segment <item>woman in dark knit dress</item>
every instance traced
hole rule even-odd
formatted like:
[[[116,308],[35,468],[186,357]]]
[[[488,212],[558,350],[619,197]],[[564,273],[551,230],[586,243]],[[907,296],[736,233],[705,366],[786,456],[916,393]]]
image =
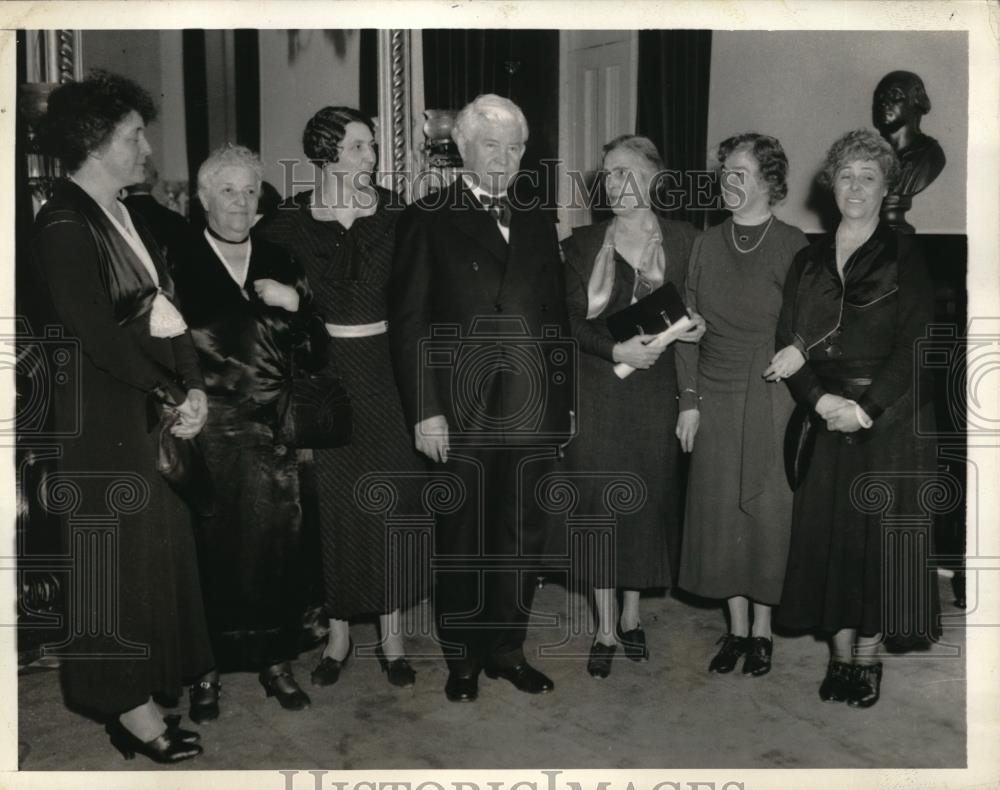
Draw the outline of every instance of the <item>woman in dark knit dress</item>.
[[[772,649],[771,608],[779,603],[788,548],[792,494],[783,471],[782,439],[793,404],[785,385],[765,382],[762,374],[773,354],[773,337],[779,314],[785,277],[795,253],[807,244],[804,233],[774,217],[771,206],[786,196],[787,157],[777,139],[749,132],[723,141],[718,148],[723,197],[733,216],[700,236],[695,243],[687,279],[687,302],[706,319],[706,333],[699,344],[677,347],[683,392],[677,430],[684,450],[692,454],[686,502],[680,586],[698,595],[727,601],[730,628],[708,670],[726,674],[744,654],[743,673],[758,676],[770,671]]]
[[[788,275],[776,337],[779,350],[767,374],[786,379],[813,436],[814,446],[794,497],[792,536],[784,588],[776,621],[789,628],[815,630],[831,636],[831,659],[818,693],[823,701],[845,701],[853,707],[869,707],[879,700],[882,675],[877,649],[884,639],[931,639],[938,633],[935,577],[919,545],[930,543],[922,499],[933,495],[936,469],[934,439],[919,435],[915,426],[934,426],[931,387],[914,385],[927,372],[914,370],[918,343],[933,315],[933,294],[929,272],[913,236],[898,233],[879,221],[882,202],[898,174],[898,162],[891,146],[876,131],[860,129],[842,136],[829,150],[822,177],[832,190],[841,218],[837,230],[800,251]]]
[[[199,432],[207,415],[206,396],[191,335],[173,302],[173,285],[163,253],[139,217],[133,217],[117,197],[122,188],[143,181],[143,163],[151,151],[143,130],[156,113],[149,94],[126,78],[97,71],[87,79],[62,85],[51,94],[40,132],[45,151],[60,159],[70,177],[57,182],[35,221],[33,254],[67,338],[77,351],[78,378],[55,390],[55,429],[62,435],[60,469],[46,484],[46,506],[78,520],[73,528],[79,541],[113,540],[113,566],[102,569],[98,553],[82,555],[77,570],[88,572],[93,591],[73,601],[79,619],[69,623],[76,637],[62,648],[69,657],[62,665],[67,696],[76,706],[107,719],[112,741],[127,758],[138,752],[158,762],[175,762],[200,755],[197,733],[177,729],[172,718],[167,721],[152,696],[179,697],[184,679],[199,675],[214,664],[207,633],[189,510],[157,470],[157,431],[150,428],[150,413],[168,409],[181,415],[173,432],[188,441]],[[99,530],[85,524],[87,516],[99,516]],[[111,590],[99,583],[106,573]]]
[[[285,443],[293,362],[306,371],[324,366],[328,339],[322,317],[314,309],[303,271],[284,249],[251,236],[263,171],[257,155],[242,146],[223,146],[202,163],[198,174],[199,198],[206,211],[207,228],[189,244],[189,256],[177,261],[175,272],[179,300],[198,351],[209,400],[209,418],[199,440],[212,481],[213,499],[200,515],[197,531],[199,562],[216,667],[190,688],[190,716],[195,722],[217,718],[220,688],[219,671],[256,671],[266,692],[288,710],[303,710],[311,701],[295,682],[289,662],[297,657],[304,599],[302,583],[301,513],[296,452]]]
[[[351,397],[354,412],[352,444],[342,448],[314,451],[319,503],[326,610],[331,619],[329,638],[320,663],[311,676],[316,686],[335,683],[352,650],[348,621],[361,616],[379,615],[381,635],[380,660],[391,684],[411,686],[416,676],[405,657],[399,610],[421,599],[424,590],[401,587],[400,581],[408,577],[405,558],[390,550],[386,514],[363,509],[359,500],[365,493],[357,489],[376,478],[391,479],[397,493],[395,513],[416,512],[414,475],[423,472],[423,465],[413,449],[392,371],[386,331],[385,288],[391,268],[396,222],[402,207],[397,196],[370,183],[377,160],[371,121],[354,109],[329,106],[316,113],[306,126],[302,142],[307,157],[322,171],[320,191],[300,193],[285,203],[261,230],[262,236],[289,250],[303,266],[314,294],[316,308],[324,315],[331,337],[328,364],[340,373]]]
[[[572,334],[579,343],[579,434],[567,447],[567,465],[580,475],[580,513],[606,513],[608,484],[616,477],[635,489],[633,498],[642,505],[616,516],[613,558],[605,558],[592,570],[598,629],[587,670],[595,678],[607,677],[620,638],[626,657],[637,661],[649,658],[639,613],[640,590],[671,585],[670,560],[679,548],[680,495],[677,477],[678,444],[674,434],[677,411],[677,382],[673,347],[649,346],[652,336],[641,335],[617,344],[606,326],[605,318],[670,281],[683,293],[687,262],[696,232],[690,224],[657,218],[650,205],[654,176],[664,168],[654,144],[644,137],[622,136],[605,145],[604,164],[608,194],[615,216],[612,220],[576,229],[565,244],[567,303]],[[637,369],[625,379],[617,377],[613,366],[623,362]],[[683,340],[696,341],[703,327],[699,319]],[[623,605],[619,621],[616,599],[617,589],[623,589]]]

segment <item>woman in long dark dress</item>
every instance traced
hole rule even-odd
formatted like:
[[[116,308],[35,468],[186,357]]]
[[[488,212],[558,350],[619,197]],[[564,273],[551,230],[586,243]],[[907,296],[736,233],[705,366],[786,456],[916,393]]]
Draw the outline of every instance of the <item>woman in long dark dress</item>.
[[[744,656],[743,673],[759,677],[770,670],[772,653],[771,608],[780,602],[788,549],[792,495],[783,470],[782,440],[793,403],[785,385],[766,382],[761,374],[770,360],[786,274],[796,252],[807,244],[804,233],[774,217],[771,207],[786,196],[787,157],[777,139],[751,132],[724,140],[718,148],[723,197],[733,216],[700,236],[695,243],[687,278],[687,304],[704,316],[707,327],[700,344],[677,347],[683,392],[677,431],[684,451],[693,452],[687,490],[679,586],[705,598],[726,599],[730,625],[708,670],[725,674]]]
[[[325,363],[327,336],[322,317],[312,308],[311,295],[302,270],[283,249],[250,235],[257,209],[263,169],[258,157],[245,147],[226,146],[215,151],[198,169],[199,198],[206,211],[207,228],[189,245],[190,255],[177,263],[175,274],[181,309],[191,329],[206,383],[210,415],[199,440],[212,481],[213,497],[198,519],[196,534],[207,615],[217,666],[190,688],[190,717],[197,722],[219,716],[220,671],[258,671],[261,684],[287,710],[301,710],[311,702],[294,680],[289,662],[297,657],[303,607],[300,501],[296,454],[283,431],[294,363],[303,369],[318,369]]]
[[[385,289],[391,268],[395,227],[401,205],[397,196],[372,184],[371,175],[378,160],[371,120],[354,109],[328,106],[315,114],[303,133],[304,154],[321,170],[320,190],[296,194],[260,229],[263,236],[290,251],[303,266],[330,334],[329,365],[340,373],[352,398],[353,434],[350,446],[314,452],[319,501],[325,602],[331,628],[321,662],[311,675],[314,684],[323,686],[335,683],[352,650],[349,620],[378,614],[381,634],[380,663],[392,685],[412,686],[416,676],[405,655],[399,609],[420,600],[421,590],[401,589],[407,558],[391,551],[385,514],[366,511],[358,500],[357,484],[370,474],[392,479],[397,493],[396,512],[416,512],[413,475],[423,472],[422,461],[414,454],[391,366],[387,336]]]
[[[804,476],[794,495],[792,535],[784,591],[775,620],[786,627],[831,633],[831,660],[818,694],[825,701],[845,701],[853,707],[868,707],[879,701],[882,672],[877,648],[884,637],[936,634],[933,576],[918,548],[927,527],[907,527],[906,513],[920,513],[920,489],[934,479],[935,465],[933,441],[917,435],[914,424],[932,425],[932,402],[914,389],[916,345],[932,319],[932,290],[928,271],[913,237],[900,234],[879,222],[880,208],[899,170],[893,148],[875,130],[857,130],[841,137],[828,152],[823,173],[842,216],[837,230],[800,251],[788,275],[776,337],[779,350],[766,375],[786,380],[808,419],[814,443],[810,457],[799,457],[798,470]]]
[[[638,476],[646,502],[633,512],[617,514],[613,561],[598,562],[593,575],[597,628],[587,671],[596,678],[607,678],[620,636],[626,657],[637,661],[649,658],[639,612],[640,590],[671,585],[669,555],[679,547],[679,488],[677,479],[679,448],[674,432],[677,415],[677,380],[673,347],[653,343],[651,334],[616,343],[604,319],[669,281],[683,293],[687,263],[696,231],[687,223],[659,219],[652,210],[651,192],[656,174],[665,168],[654,145],[647,138],[625,135],[605,145],[603,166],[614,219],[576,229],[565,243],[567,305],[572,333],[580,345],[578,384],[578,435],[567,447],[567,467],[577,472],[601,473],[579,479],[581,513],[606,512],[603,475]],[[699,318],[682,340],[695,342],[704,328]],[[623,380],[613,372],[618,362],[637,369]],[[617,589],[624,590],[621,617],[617,617]]]
[[[112,742],[128,758],[138,752],[158,762],[176,762],[201,754],[196,735],[167,722],[152,696],[179,697],[184,679],[199,675],[213,664],[201,599],[189,510],[160,474],[156,465],[158,440],[150,425],[150,411],[172,409],[180,415],[172,432],[182,441],[191,440],[202,427],[207,413],[205,392],[190,334],[173,302],[173,287],[162,252],[141,220],[133,217],[116,196],[123,187],[143,180],[143,162],[151,151],[143,130],[156,113],[149,95],[135,83],[117,75],[97,72],[81,82],[64,84],[52,93],[40,132],[45,151],[58,158],[71,176],[58,182],[34,224],[33,254],[67,338],[79,344],[79,401],[74,387],[56,387],[55,428],[68,437],[61,440],[61,472],[49,484],[48,506],[62,510],[72,500],[72,516],[114,515],[114,566],[97,568],[82,560],[77,569],[95,575],[112,574],[112,589],[75,601],[80,619],[72,628],[88,626],[67,649],[75,655],[63,663],[68,698],[78,706],[106,718]]]

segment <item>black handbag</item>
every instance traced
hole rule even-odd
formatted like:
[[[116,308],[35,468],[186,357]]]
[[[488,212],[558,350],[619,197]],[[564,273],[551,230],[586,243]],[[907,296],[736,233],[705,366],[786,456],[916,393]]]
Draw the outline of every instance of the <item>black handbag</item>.
[[[174,436],[170,429],[179,421],[180,416],[175,409],[164,405],[160,411],[160,418],[157,427],[157,469],[168,483],[192,508],[199,509],[211,501],[212,493],[211,476],[201,451],[195,439],[185,439]]]
[[[282,439],[285,444],[296,448],[329,449],[340,447],[350,444],[352,437],[352,407],[349,394],[339,376],[324,374],[311,374],[297,369],[292,381],[291,393],[283,422]]]
[[[641,299],[617,312],[606,317],[605,322],[611,334],[617,342],[624,342],[638,334],[656,335],[664,331],[674,323],[688,316],[683,300],[673,283],[669,281],[659,288]]]

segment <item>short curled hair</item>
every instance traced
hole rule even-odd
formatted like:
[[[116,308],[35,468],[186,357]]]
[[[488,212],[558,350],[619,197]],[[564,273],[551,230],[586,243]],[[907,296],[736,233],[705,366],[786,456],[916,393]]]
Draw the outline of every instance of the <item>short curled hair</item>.
[[[788,159],[779,140],[770,136],[753,132],[747,132],[727,138],[718,145],[716,159],[721,169],[727,158],[736,150],[745,149],[752,155],[757,164],[759,172],[768,185],[769,206],[784,200],[788,192],[787,178],[788,170]]]
[[[638,155],[646,161],[652,171],[657,172],[665,170],[665,166],[661,156],[655,144],[647,137],[629,134],[623,134],[611,140],[602,147],[602,160],[613,151],[622,149],[630,151]]]
[[[487,124],[514,120],[520,127],[525,142],[528,138],[529,131],[528,123],[521,109],[511,100],[495,94],[481,94],[469,103],[458,113],[451,134],[459,149],[475,135],[476,130]]]
[[[350,122],[357,122],[365,125],[374,137],[375,129],[371,119],[356,109],[342,106],[327,106],[315,113],[305,126],[302,142],[305,155],[316,167],[339,162],[340,144],[344,140],[346,127]]]
[[[150,94],[135,82],[123,76],[102,70],[93,70],[82,81],[65,83],[54,90],[49,97],[46,111],[38,126],[40,148],[43,152],[58,159],[64,168],[71,173],[79,169],[91,153],[100,149],[110,141],[118,125],[133,111],[137,112],[147,124],[156,118],[156,109]]]
[[[838,171],[846,164],[856,161],[875,161],[881,169],[887,188],[891,190],[898,180],[900,169],[898,158],[892,146],[875,129],[861,128],[846,133],[836,140],[827,152],[824,164],[818,179],[821,185],[831,190]]]
[[[254,173],[258,189],[263,179],[263,165],[258,155],[247,147],[228,143],[213,151],[199,167],[197,178],[199,198],[208,191],[219,171],[229,166],[244,167]]]

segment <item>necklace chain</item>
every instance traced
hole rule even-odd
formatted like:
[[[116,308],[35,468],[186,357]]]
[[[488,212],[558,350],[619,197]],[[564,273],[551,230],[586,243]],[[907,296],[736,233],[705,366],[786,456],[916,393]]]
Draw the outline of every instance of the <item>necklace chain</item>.
[[[743,254],[748,254],[758,248],[767,234],[774,220],[774,215],[772,214],[768,221],[764,230],[757,242],[748,249],[744,249],[740,247],[737,241],[735,229],[736,222],[731,222],[731,235],[733,244],[737,251]]]

